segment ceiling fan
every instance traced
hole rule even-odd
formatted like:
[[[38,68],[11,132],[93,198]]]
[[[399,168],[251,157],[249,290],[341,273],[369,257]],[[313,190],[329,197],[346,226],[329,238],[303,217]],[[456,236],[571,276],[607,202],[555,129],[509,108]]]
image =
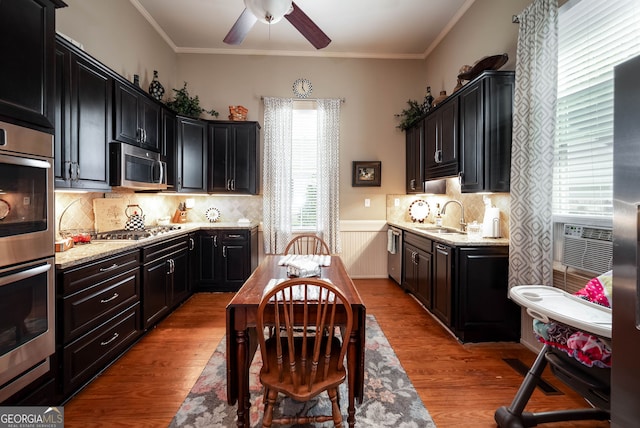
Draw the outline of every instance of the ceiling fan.
[[[242,42],[255,23],[259,20],[264,23],[271,24],[277,23],[284,17],[317,49],[321,49],[327,46],[332,40],[291,0],[244,0],[245,6],[244,10],[229,32],[225,37],[223,41],[228,44],[236,45]]]

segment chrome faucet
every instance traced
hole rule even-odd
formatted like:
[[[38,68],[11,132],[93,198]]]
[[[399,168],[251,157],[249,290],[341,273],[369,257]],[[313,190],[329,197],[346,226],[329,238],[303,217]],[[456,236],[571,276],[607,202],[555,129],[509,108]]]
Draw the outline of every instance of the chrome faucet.
[[[460,221],[461,231],[465,232],[466,228],[466,224],[464,214],[464,209],[463,205],[460,201],[456,200],[450,200],[446,202],[445,202],[441,210],[441,214],[445,214],[447,205],[451,203],[455,203],[459,205],[460,206],[461,214]]]

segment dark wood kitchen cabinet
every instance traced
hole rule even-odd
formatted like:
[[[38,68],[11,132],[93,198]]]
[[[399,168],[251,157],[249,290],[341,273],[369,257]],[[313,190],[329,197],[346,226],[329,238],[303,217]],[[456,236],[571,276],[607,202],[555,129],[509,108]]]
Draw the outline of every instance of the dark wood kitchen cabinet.
[[[457,279],[454,293],[455,319],[453,323],[454,333],[464,342],[493,341],[518,341],[520,337],[520,307],[508,298],[508,275],[509,253],[508,246],[500,247],[465,247],[456,249]]]
[[[459,155],[458,140],[458,100],[456,96],[451,96],[440,104],[426,116],[424,130],[425,151],[424,172],[424,178],[427,180],[448,177],[457,175],[459,171],[458,160]]]
[[[447,326],[451,326],[452,310],[452,291],[454,274],[453,255],[453,251],[452,247],[436,242],[434,245],[434,267],[433,290],[433,301],[432,312]]]
[[[55,46],[55,8],[67,6],[64,2],[57,0],[2,0],[0,4],[0,51],[2,55],[2,66],[0,66],[0,120],[52,133],[54,128]]]
[[[207,191],[207,122],[196,119],[179,116],[177,118],[177,149],[178,155],[177,159],[178,165],[177,171],[176,188],[178,192],[201,193],[206,193]]]
[[[109,70],[58,35],[56,39],[56,76],[55,97],[54,170],[55,188],[72,188],[103,191],[110,189],[108,171],[108,144],[111,139],[112,113],[112,96],[113,76]]]
[[[256,122],[234,122],[216,121],[209,124],[209,166],[208,191],[214,193],[257,194],[259,189],[258,158],[258,149],[260,125]]]
[[[510,192],[510,173],[514,82],[514,71],[486,71],[461,89],[458,94],[460,109],[460,171],[462,192]]]
[[[404,248],[403,262],[404,268],[403,285],[406,291],[413,293],[423,304],[428,309],[432,309],[432,263],[433,259],[432,250],[432,241],[428,239],[411,234],[406,234],[403,244]]]
[[[171,191],[176,191],[177,189],[179,154],[177,136],[177,117],[175,113],[169,109],[163,108],[161,112],[161,140],[162,144],[161,155],[164,156],[166,163],[166,175],[167,189]]]
[[[145,330],[151,327],[164,317],[190,294],[188,270],[189,245],[188,234],[162,241],[142,248],[142,314],[143,326]]]
[[[200,262],[198,283],[197,287],[199,291],[237,291],[257,266],[258,262],[257,228],[250,229],[213,229],[200,232],[199,240]]]
[[[161,104],[157,102],[139,88],[130,83],[119,78],[115,80],[114,88],[115,92],[115,101],[114,140],[138,146],[148,150],[161,152]]]
[[[57,378],[63,399],[68,398],[117,358],[143,333],[140,327],[140,250],[133,250],[57,272],[57,296],[58,326],[56,342],[57,356],[59,361]]]
[[[429,239],[423,235],[404,230],[404,243],[403,287],[406,291],[414,294],[436,318],[463,342],[510,341],[518,341],[520,334],[520,308],[508,298],[508,267],[509,253],[508,246],[457,246]]]
[[[424,120],[420,120],[406,131],[406,194],[423,193],[424,169],[424,161],[425,157],[424,150]]]

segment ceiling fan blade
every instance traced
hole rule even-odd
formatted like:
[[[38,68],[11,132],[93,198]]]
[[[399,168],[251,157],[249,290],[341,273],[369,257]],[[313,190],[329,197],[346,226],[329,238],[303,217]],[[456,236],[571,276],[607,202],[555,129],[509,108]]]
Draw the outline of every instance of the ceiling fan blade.
[[[235,45],[241,44],[244,39],[248,33],[257,21],[257,19],[253,13],[249,9],[245,8],[244,10],[232,27],[229,32],[225,37],[223,41],[228,44]]]
[[[321,49],[327,46],[332,41],[307,15],[294,3],[292,3],[292,11],[284,17],[317,49]]]

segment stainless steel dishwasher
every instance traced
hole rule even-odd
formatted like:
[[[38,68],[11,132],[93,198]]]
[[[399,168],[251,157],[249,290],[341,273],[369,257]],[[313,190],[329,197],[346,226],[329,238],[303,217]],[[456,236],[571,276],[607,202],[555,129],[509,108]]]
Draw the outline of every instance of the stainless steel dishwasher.
[[[399,284],[401,284],[402,261],[403,245],[402,230],[391,226],[388,227],[388,244],[387,248],[388,252],[388,275]]]

